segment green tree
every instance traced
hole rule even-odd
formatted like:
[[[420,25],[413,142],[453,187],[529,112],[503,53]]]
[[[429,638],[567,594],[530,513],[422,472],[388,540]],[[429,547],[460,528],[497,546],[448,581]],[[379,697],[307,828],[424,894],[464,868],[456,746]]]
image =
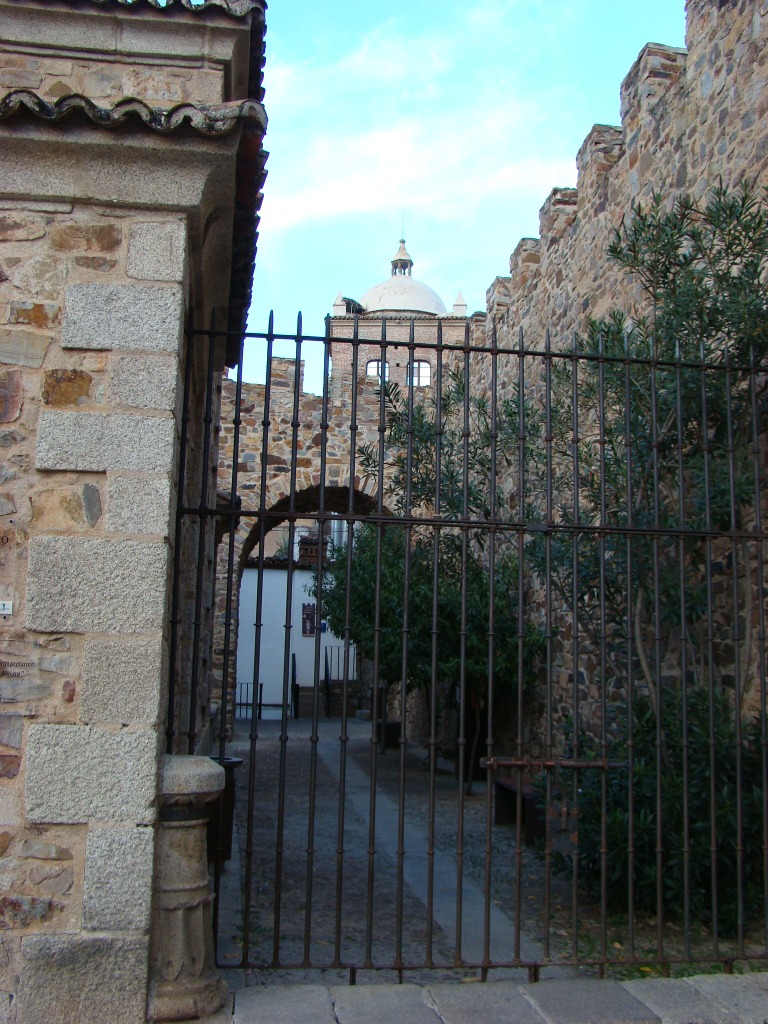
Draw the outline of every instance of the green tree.
[[[583,647],[599,653],[605,687],[631,687],[631,703],[602,716],[597,737],[575,721],[569,741],[583,760],[608,758],[626,767],[570,776],[579,817],[577,847],[555,863],[567,875],[578,862],[580,885],[595,896],[605,893],[608,909],[625,908],[632,881],[636,909],[708,922],[720,934],[742,932],[747,916],[761,907],[763,803],[759,738],[765,722],[743,720],[742,700],[757,674],[752,643],[754,570],[760,541],[748,537],[767,480],[756,455],[764,414],[768,344],[768,198],[745,185],[733,192],[718,187],[703,202],[684,197],[670,207],[657,195],[647,207],[636,206],[609,246],[609,257],[636,278],[643,292],[638,311],[589,320],[568,358],[556,360],[552,368],[552,449],[548,467],[557,501],[556,530],[547,542],[534,535],[528,556],[541,573],[550,554],[553,586],[572,616]],[[547,464],[539,458],[531,464],[530,515],[541,518]]]
[[[377,526],[365,523],[355,531],[352,546],[333,549],[323,579],[323,611],[332,631],[341,638],[348,635],[366,659],[377,662],[379,683],[385,688],[401,682],[405,665],[406,690],[419,688],[428,694],[434,684],[439,710],[457,706],[463,679],[466,718],[475,720],[469,748],[469,765],[475,765],[487,708],[489,681],[489,631],[493,625],[493,682],[495,707],[513,720],[519,700],[527,701],[534,689],[535,671],[543,645],[542,632],[528,624],[524,628],[525,667],[521,679],[518,666],[517,572],[515,559],[508,550],[495,561],[493,594],[494,606],[491,616],[490,568],[457,532],[443,530],[433,537],[420,530],[409,535],[402,525]],[[379,580],[379,610],[377,619],[373,585]]]
[[[714,549],[703,538],[706,533],[741,530],[756,494],[754,459],[756,389],[765,391],[764,377],[757,373],[768,353],[768,220],[765,202],[746,185],[733,193],[718,187],[705,203],[682,197],[670,208],[656,195],[647,208],[636,206],[608,249],[610,258],[637,277],[645,297],[635,316],[620,312],[589,322],[574,344],[573,358],[553,361],[552,472],[558,526],[598,526],[602,532],[584,535],[559,529],[551,539],[552,583],[594,649],[607,639],[611,674],[624,678],[629,643],[654,704],[663,660],[677,649],[680,671],[702,684],[708,628],[706,575],[713,573]],[[744,568],[739,614],[751,622],[751,560],[745,539],[728,556]],[[539,453],[530,466],[529,516],[543,518],[545,464]],[[750,683],[751,631],[745,632],[740,653],[742,689]],[[534,566],[544,572],[545,542],[536,536],[529,549]],[[717,637],[731,673],[734,660],[730,636]],[[533,408],[531,416],[540,432],[543,411]]]
[[[468,761],[476,763],[492,679],[495,708],[511,723],[532,693],[544,641],[542,630],[519,617],[519,586],[516,551],[505,538],[489,542],[484,522],[499,500],[492,490],[491,453],[495,447],[498,466],[517,449],[517,437],[510,431],[492,445],[490,402],[467,393],[463,373],[447,371],[439,402],[434,393],[415,402],[395,384],[386,384],[387,426],[385,464],[380,467],[378,448],[364,445],[359,452],[363,471],[373,478],[384,472],[387,503],[395,514],[391,525],[363,525],[355,531],[351,551],[344,547],[333,549],[323,579],[323,609],[332,631],[353,641],[366,659],[377,662],[380,681],[385,687],[401,682],[405,667],[407,688],[438,688],[443,706],[455,704],[464,684],[465,714],[475,718]],[[373,583],[379,579],[379,610],[377,619]],[[419,518],[415,525],[398,519],[403,515]],[[523,660],[518,657],[518,640],[522,632]]]

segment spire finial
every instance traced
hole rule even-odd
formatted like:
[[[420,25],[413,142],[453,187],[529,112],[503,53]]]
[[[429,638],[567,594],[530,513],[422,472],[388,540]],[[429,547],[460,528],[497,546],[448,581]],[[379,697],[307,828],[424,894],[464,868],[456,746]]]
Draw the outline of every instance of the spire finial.
[[[405,247],[405,238],[401,237],[398,251],[395,257],[391,262],[392,266],[392,276],[403,275],[411,276],[413,262]]]

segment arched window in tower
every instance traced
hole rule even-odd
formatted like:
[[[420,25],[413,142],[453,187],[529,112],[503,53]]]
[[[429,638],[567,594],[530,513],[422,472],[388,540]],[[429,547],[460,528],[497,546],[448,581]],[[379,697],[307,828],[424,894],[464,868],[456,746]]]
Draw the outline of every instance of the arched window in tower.
[[[381,381],[382,371],[382,364],[380,360],[369,360],[366,365],[366,377],[375,378]],[[388,362],[384,362],[383,367],[383,377],[385,383],[389,380],[389,366]]]
[[[413,364],[409,364],[407,380],[408,385],[412,384],[417,387],[429,386],[431,383],[431,367],[429,362],[425,361],[414,361]]]

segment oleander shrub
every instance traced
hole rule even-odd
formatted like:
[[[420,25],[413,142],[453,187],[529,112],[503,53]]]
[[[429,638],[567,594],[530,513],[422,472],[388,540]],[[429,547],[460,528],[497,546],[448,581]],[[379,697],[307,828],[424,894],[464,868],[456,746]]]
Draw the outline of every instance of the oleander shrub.
[[[764,814],[760,723],[744,722],[739,731],[731,696],[722,689],[713,691],[711,704],[708,690],[698,685],[687,688],[684,709],[681,689],[663,689],[658,728],[651,700],[636,696],[632,716],[631,743],[628,720],[608,746],[607,758],[623,765],[607,770],[584,770],[565,779],[566,788],[578,787],[577,840],[571,852],[554,853],[555,872],[571,879],[577,863],[580,889],[599,902],[605,876],[608,911],[621,913],[629,910],[630,878],[634,881],[634,911],[650,916],[657,914],[659,893],[664,916],[684,922],[687,902],[690,922],[703,924],[725,937],[738,934],[740,918],[746,923],[763,909]],[[579,743],[579,759],[600,758],[601,745],[584,735]],[[662,844],[660,888],[657,855],[658,833]],[[606,853],[602,854],[604,814]],[[634,855],[628,852],[633,837]]]

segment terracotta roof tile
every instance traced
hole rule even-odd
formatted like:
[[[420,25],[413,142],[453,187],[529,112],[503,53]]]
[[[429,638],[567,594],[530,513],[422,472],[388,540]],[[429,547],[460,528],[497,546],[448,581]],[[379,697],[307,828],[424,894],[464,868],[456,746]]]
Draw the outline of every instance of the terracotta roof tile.
[[[166,135],[188,125],[202,135],[219,136],[229,133],[239,122],[248,122],[266,130],[266,117],[262,104],[250,99],[214,105],[184,103],[168,108],[160,108],[135,98],[124,98],[110,107],[99,106],[86,96],[74,94],[65,96],[51,102],[44,99],[31,90],[19,89],[0,96],[0,120],[8,119],[26,110],[35,117],[50,122],[59,122],[76,113],[87,116],[90,120],[101,127],[112,128],[118,127],[130,118],[137,117],[150,128]]]

